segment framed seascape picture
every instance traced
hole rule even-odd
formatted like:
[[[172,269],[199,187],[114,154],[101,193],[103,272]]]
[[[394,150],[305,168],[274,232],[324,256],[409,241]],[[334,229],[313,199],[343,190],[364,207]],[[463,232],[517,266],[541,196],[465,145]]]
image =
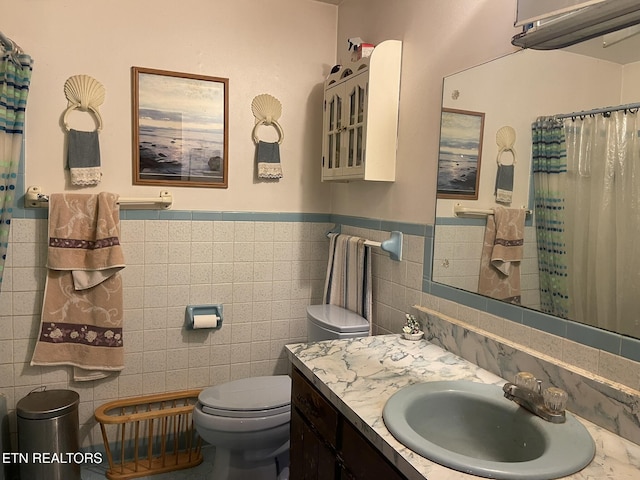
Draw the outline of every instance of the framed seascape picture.
[[[479,175],[480,171],[484,122],[484,113],[450,109],[442,109],[438,164],[437,191],[437,198],[462,198],[476,201],[478,195]]]
[[[136,67],[132,67],[133,111],[133,185],[164,185],[192,187],[228,188],[228,79]]]

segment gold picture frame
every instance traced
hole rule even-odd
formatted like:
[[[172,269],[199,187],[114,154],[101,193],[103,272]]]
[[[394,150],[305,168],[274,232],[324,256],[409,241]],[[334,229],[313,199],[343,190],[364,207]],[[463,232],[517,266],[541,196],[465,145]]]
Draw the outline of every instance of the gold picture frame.
[[[138,67],[132,67],[133,185],[144,185],[222,188],[228,188],[228,79],[223,78]]]

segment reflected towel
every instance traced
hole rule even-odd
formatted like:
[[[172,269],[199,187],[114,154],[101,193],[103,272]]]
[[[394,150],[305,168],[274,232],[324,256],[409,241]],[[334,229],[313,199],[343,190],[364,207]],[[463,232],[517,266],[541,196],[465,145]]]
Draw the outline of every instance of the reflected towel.
[[[101,181],[102,175],[100,165],[100,155],[98,131],[89,132],[70,129],[68,133],[68,138],[67,165],[70,171],[71,179],[71,184],[83,186],[96,185]]]
[[[493,215],[488,215],[481,258],[480,273],[478,288],[478,293],[515,304],[520,304],[520,263],[523,257],[524,245],[524,226],[526,213],[525,209],[507,209],[503,207],[496,207]]]
[[[282,178],[283,175],[280,161],[279,144],[259,141],[257,147],[258,177],[263,178],[275,179]]]
[[[354,312],[369,320],[371,330],[372,296],[371,291],[371,255],[369,250],[365,245],[365,239],[359,237],[334,233],[330,233],[329,257],[325,282],[323,303],[328,304],[333,304]]]
[[[119,209],[117,203],[117,195],[103,192],[97,195],[65,194],[51,194],[49,201],[49,239],[46,281],[40,332],[30,365],[74,365],[74,380],[87,380],[103,378],[112,372],[124,369],[124,358],[122,332],[123,305],[122,284],[119,272],[124,268],[124,259],[119,240]]]

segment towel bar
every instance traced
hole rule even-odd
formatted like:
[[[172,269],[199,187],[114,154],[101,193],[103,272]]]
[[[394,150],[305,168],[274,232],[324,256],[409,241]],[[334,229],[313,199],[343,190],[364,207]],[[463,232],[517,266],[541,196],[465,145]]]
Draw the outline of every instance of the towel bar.
[[[477,209],[463,206],[459,204],[454,204],[454,215],[457,216],[463,215],[478,216],[486,216],[495,214],[493,209]],[[532,210],[525,208],[527,207],[522,207],[525,211],[526,215],[532,215]]]
[[[172,194],[168,191],[161,191],[159,197],[135,198],[120,197],[118,203],[122,209],[131,208],[154,208],[169,209],[172,204]],[[41,186],[30,186],[25,194],[24,199],[25,208],[44,208],[48,207],[49,195],[42,193]]]
[[[380,247],[383,251],[387,252],[392,260],[401,261],[402,259],[403,233],[399,231],[390,231],[390,238],[381,242],[374,241],[366,239],[364,243],[367,246],[371,246]],[[327,233],[327,237],[331,233],[340,233],[341,229],[339,224]]]

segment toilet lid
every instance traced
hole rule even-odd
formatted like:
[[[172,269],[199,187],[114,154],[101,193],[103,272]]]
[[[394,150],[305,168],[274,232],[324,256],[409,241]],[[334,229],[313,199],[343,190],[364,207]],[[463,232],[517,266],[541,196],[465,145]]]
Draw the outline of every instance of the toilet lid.
[[[341,333],[369,332],[369,323],[365,318],[351,311],[335,305],[323,304],[325,305],[314,305],[308,306],[307,310],[310,321],[323,328]]]
[[[242,379],[207,388],[200,393],[198,399],[202,406],[203,412],[216,415],[242,418],[276,415],[290,410],[291,392],[291,379],[286,375],[255,377]]]

